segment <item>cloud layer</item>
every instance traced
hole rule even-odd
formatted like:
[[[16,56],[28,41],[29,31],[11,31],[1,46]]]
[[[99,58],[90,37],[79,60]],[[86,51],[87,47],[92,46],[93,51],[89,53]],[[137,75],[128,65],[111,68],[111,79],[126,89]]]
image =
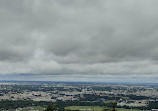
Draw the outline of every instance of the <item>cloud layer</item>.
[[[158,13],[157,0],[118,0],[66,0],[1,0],[0,3],[0,56],[0,74],[18,74],[61,75],[82,75],[80,76],[86,75],[119,76],[140,75],[144,77],[147,75],[153,77],[157,77],[158,67],[158,43]]]

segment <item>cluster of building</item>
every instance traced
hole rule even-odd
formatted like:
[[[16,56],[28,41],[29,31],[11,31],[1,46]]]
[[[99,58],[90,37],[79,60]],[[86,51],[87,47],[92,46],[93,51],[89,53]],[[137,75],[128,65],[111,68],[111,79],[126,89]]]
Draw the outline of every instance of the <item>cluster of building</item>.
[[[149,101],[153,101],[153,100],[157,99],[158,95],[158,89],[156,88],[151,87],[147,86],[138,86],[118,85],[102,85],[104,84],[98,85],[97,84],[91,85],[84,85],[78,84],[80,85],[62,84],[43,84],[27,83],[0,83],[0,101],[5,100],[15,100],[13,101],[20,100],[27,100],[40,101],[55,102],[58,100],[67,101],[65,100],[70,100],[72,101],[81,99],[79,98],[84,98],[84,94],[93,94],[101,96],[99,97],[106,96],[112,96],[112,95],[117,97],[118,96],[123,95],[118,102],[118,106],[132,106],[134,107],[147,106]],[[134,100],[130,100],[129,97],[125,97],[128,95],[145,96],[145,97],[152,98],[152,99]],[[14,91],[13,87],[24,86],[33,86],[31,87],[37,86],[37,85],[39,86],[34,88],[37,90],[30,90],[26,88],[27,89],[21,89]],[[103,87],[102,90],[96,90],[92,87]],[[50,88],[48,87],[53,87],[53,90],[43,90],[46,88]],[[106,87],[111,87],[111,90],[106,90]],[[63,90],[59,90],[57,89],[61,87],[65,89]],[[105,87],[105,91],[104,89]]]

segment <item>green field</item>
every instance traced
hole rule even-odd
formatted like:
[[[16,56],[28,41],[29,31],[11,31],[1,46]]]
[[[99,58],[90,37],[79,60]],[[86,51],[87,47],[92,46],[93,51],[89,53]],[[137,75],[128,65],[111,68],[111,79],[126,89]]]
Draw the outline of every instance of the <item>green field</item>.
[[[68,106],[70,107],[65,107],[65,109],[78,110],[83,111],[87,111],[85,110],[90,111],[102,111],[103,109],[103,107],[95,106]],[[19,111],[29,111],[30,109],[31,108],[33,110],[44,111],[44,108],[39,106],[39,107],[30,107],[24,108],[21,110]],[[130,109],[126,109],[118,108],[118,111],[140,111],[142,110]]]
[[[66,107],[65,109],[76,110],[86,111],[87,110],[92,111],[90,110],[95,111],[102,111],[103,109],[103,107],[95,106],[68,106],[70,107]],[[140,110],[130,109],[126,109],[118,108],[118,111],[142,111]]]

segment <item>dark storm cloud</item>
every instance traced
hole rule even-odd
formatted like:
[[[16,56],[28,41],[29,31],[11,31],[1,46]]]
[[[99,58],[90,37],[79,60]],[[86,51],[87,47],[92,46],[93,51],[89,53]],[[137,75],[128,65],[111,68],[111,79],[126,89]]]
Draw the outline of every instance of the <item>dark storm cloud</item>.
[[[157,63],[158,47],[157,43],[158,39],[158,15],[157,0],[131,0],[98,0],[43,0],[1,0],[0,3],[0,64],[0,73],[10,74],[13,73],[22,73],[45,74],[68,74],[73,75],[83,74],[118,75],[125,75],[129,74],[132,75],[136,74],[145,75],[149,74],[156,75],[158,71],[158,67]]]

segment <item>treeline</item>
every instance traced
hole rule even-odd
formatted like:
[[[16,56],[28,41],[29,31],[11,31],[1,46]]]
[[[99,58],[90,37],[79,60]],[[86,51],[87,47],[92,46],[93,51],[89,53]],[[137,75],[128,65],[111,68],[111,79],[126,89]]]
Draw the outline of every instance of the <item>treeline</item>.
[[[5,109],[13,109],[27,107],[34,106],[38,106],[45,107],[49,105],[55,105],[59,107],[61,109],[63,109],[68,106],[97,106],[106,107],[104,106],[109,107],[114,107],[112,106],[113,102],[105,103],[100,101],[96,102],[88,101],[90,102],[82,101],[58,101],[53,103],[51,102],[43,102],[45,101],[41,102],[43,101],[38,102],[40,101],[24,100],[14,101],[6,100],[2,100],[4,101],[0,101],[0,110]],[[132,107],[134,109],[151,109],[158,108],[158,101],[150,101],[147,107]],[[128,106],[119,107],[118,105],[118,108],[123,108],[130,109],[132,108]]]
[[[102,96],[94,94],[84,94],[82,98],[79,97],[79,100],[82,101],[92,101],[107,100],[119,100],[123,97],[127,97],[131,100],[138,100],[151,99],[149,97],[143,96],[129,95],[122,95],[116,96],[116,95]]]
[[[29,100],[26,101],[22,100],[16,101],[6,100],[2,100],[4,101],[0,101],[0,107],[1,111],[3,109],[15,109],[20,107],[20,108],[32,106],[40,105],[44,105],[46,103],[42,102],[36,102]]]
[[[26,100],[20,100],[16,101],[6,100],[2,100],[4,101],[0,101],[0,109],[15,109],[21,107],[19,108],[34,106],[38,106],[45,107],[49,105],[55,105],[60,106],[61,109],[65,108],[63,107],[72,106],[103,106],[112,107],[111,104],[112,103],[106,103],[106,104],[102,102],[93,102],[77,101],[58,101],[53,103],[51,102],[38,101]]]
[[[109,96],[102,96],[94,94],[84,94],[82,99],[81,97],[80,100],[81,101],[98,101],[102,99],[107,100],[119,100],[120,98],[121,97],[117,97],[113,95]]]

